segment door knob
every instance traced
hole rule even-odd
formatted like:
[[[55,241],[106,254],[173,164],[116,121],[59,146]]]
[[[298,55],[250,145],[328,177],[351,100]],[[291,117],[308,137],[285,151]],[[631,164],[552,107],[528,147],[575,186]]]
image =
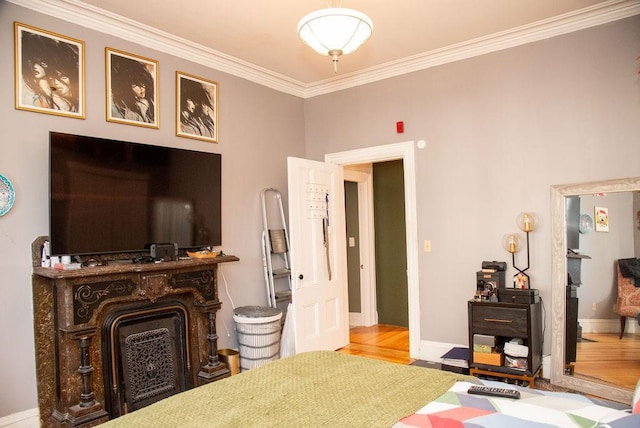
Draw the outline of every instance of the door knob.
[[[304,278],[303,274],[301,274],[297,277],[301,280]]]

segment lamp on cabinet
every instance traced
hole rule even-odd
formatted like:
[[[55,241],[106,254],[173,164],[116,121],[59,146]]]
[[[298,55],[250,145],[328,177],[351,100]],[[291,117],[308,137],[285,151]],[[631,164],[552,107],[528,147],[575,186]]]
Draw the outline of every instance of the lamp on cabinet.
[[[519,268],[516,264],[515,255],[521,248],[521,243],[519,234],[515,233],[505,234],[502,240],[503,248],[512,255],[512,266],[519,272],[514,277],[514,288],[529,289],[530,287],[530,277],[526,272],[530,266],[530,262],[529,251],[530,247],[529,240],[529,233],[535,230],[538,224],[538,218],[536,214],[528,212],[522,212],[517,216],[516,221],[517,226],[523,231],[525,232],[526,240],[526,255],[527,263],[525,268]]]

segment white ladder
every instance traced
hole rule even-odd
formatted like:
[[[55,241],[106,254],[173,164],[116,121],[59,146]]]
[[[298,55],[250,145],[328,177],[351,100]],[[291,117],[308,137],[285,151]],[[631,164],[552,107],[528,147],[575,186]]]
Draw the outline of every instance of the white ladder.
[[[261,191],[263,229],[262,236],[262,242],[263,264],[266,288],[270,307],[281,309],[285,315],[287,308],[291,300],[291,273],[289,253],[289,241],[281,195],[279,191],[273,188],[266,188]]]

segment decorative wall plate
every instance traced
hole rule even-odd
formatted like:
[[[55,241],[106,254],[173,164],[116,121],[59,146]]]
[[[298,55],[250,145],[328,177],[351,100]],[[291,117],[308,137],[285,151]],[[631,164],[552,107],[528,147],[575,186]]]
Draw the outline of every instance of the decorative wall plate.
[[[579,224],[579,232],[583,234],[589,233],[589,232],[593,231],[594,227],[594,222],[592,217],[588,214],[582,214],[580,215]]]
[[[15,198],[15,192],[13,187],[11,183],[7,178],[0,174],[0,216],[2,216],[10,210],[13,205]]]

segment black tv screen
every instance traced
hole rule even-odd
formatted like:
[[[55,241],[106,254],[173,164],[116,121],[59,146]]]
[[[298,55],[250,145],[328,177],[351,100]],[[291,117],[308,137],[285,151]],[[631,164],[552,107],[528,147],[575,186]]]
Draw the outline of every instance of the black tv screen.
[[[181,249],[193,249],[221,245],[221,154],[216,154],[90,137],[50,132],[50,249],[52,255],[81,255],[148,251],[149,245],[155,243],[177,243]]]

